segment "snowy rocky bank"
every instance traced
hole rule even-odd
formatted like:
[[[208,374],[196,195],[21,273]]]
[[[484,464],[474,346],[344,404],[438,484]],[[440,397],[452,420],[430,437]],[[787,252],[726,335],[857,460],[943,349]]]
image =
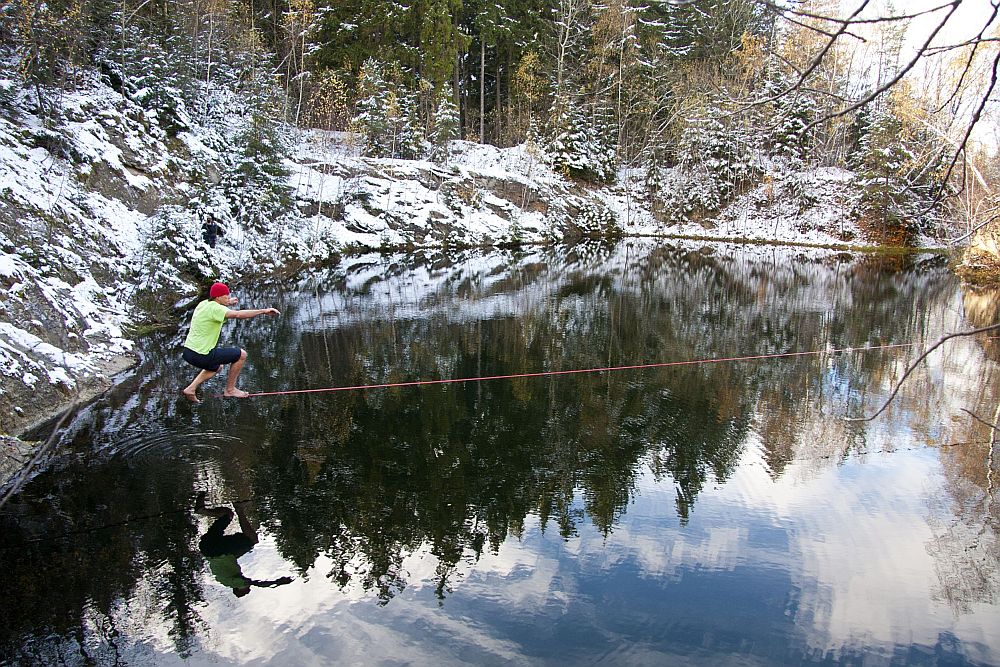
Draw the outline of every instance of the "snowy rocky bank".
[[[532,147],[499,148],[455,141],[434,162],[361,158],[345,135],[312,131],[291,134],[294,147],[284,165],[293,204],[291,212],[262,226],[243,226],[230,212],[194,204],[198,194],[218,183],[227,163],[217,139],[238,130],[242,121],[238,104],[221,93],[202,118],[183,117],[188,129],[173,136],[161,127],[157,113],[108,87],[94,75],[87,84],[61,96],[58,113],[43,121],[35,99],[9,80],[0,79],[0,370],[0,433],[18,433],[75,399],[98,392],[133,361],[132,340],[152,301],[175,303],[195,297],[202,282],[216,277],[238,283],[242,278],[329,261],[358,250],[495,245],[571,241],[580,237],[677,236],[833,245],[870,245],[862,233],[847,217],[852,205],[851,173],[831,168],[788,174],[775,166],[759,187],[737,198],[716,216],[696,222],[666,223],[664,214],[651,208],[642,171],[621,171],[616,185],[598,188],[574,182],[553,171]],[[202,223],[208,211],[221,218],[226,232],[213,250],[202,239]],[[678,173],[664,173],[663,188],[682,187]]]

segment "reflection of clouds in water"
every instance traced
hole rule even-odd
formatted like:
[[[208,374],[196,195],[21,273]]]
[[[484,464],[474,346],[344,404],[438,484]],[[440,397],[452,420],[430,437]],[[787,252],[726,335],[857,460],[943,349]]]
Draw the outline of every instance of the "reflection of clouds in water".
[[[540,626],[584,618],[583,632],[607,633],[610,646],[624,641],[609,628],[607,619],[601,598],[586,588],[607,576],[636,578],[670,598],[672,586],[706,571],[735,573],[739,577],[780,570],[788,575],[765,580],[782,584],[772,594],[789,601],[785,614],[806,653],[844,655],[852,650],[888,657],[897,646],[936,646],[941,632],[954,634],[968,658],[996,662],[1000,609],[982,604],[957,617],[947,604],[934,598],[934,562],[926,547],[933,534],[926,521],[927,499],[943,492],[936,451],[875,456],[809,473],[806,483],[793,466],[775,482],[752,452],[725,486],[705,489],[689,526],[680,527],[673,510],[673,489],[644,474],[638,481],[639,494],[622,521],[607,538],[586,524],[572,540],[564,541],[550,527],[543,536],[536,518],[528,519],[521,541],[509,538],[495,555],[486,551],[477,563],[462,560],[450,578],[452,592],[441,607],[433,599],[438,563],[426,544],[407,556],[402,565],[409,586],[382,608],[358,586],[342,590],[324,576],[333,564],[321,557],[305,579],[277,589],[260,589],[240,601],[206,577],[210,602],[203,615],[214,631],[191,661],[279,664],[381,663],[444,664],[499,662],[520,664],[533,662],[506,623]],[[264,539],[246,558],[246,573],[266,579],[288,572],[271,539]],[[630,662],[674,656],[671,645],[639,642],[624,658]]]
[[[774,520],[787,527],[790,542],[785,563],[799,592],[795,621],[808,646],[823,651],[870,645],[936,645],[941,629],[951,629],[960,639],[996,647],[1000,637],[1000,609],[983,607],[976,616],[955,619],[949,607],[933,600],[935,562],[926,549],[932,535],[926,520],[926,499],[943,493],[936,451],[867,457],[866,463],[851,462],[841,467],[831,467],[805,484],[797,484],[792,474],[773,482],[764,475],[753,475],[753,467],[744,466],[715,499],[725,502],[734,491],[739,506],[765,508],[774,514]]]
[[[491,635],[492,629],[466,617],[452,617],[446,610],[427,601],[433,589],[436,560],[427,548],[420,548],[404,561],[412,580],[406,594],[397,596],[385,607],[376,606],[371,596],[358,589],[341,590],[323,575],[333,564],[321,556],[308,576],[281,588],[256,590],[246,598],[238,599],[207,576],[206,585],[212,589],[204,616],[211,628],[227,628],[225,632],[217,631],[204,641],[204,653],[196,653],[186,664],[249,663],[303,665],[354,664],[466,664],[484,661],[499,662],[523,660],[515,643]],[[500,551],[513,553],[513,560],[507,564],[482,562],[487,570],[494,566],[500,569],[487,578],[494,585],[500,585],[506,577],[515,577],[514,585],[502,585],[502,592],[530,608],[531,598],[544,602],[548,594],[546,585],[535,592],[527,590],[539,571],[537,559],[514,542],[512,550],[505,547]],[[264,539],[246,558],[245,572],[255,577],[272,577],[288,571],[270,539]],[[517,577],[527,569],[532,573],[529,580]],[[533,559],[531,564],[519,562],[522,555]],[[427,641],[428,636],[440,637],[440,641]]]

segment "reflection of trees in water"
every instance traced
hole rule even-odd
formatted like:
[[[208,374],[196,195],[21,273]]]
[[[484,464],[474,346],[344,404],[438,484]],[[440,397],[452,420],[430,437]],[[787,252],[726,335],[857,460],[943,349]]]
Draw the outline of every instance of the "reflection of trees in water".
[[[44,479],[46,494],[8,505],[0,518],[0,532],[5,536],[0,558],[5,583],[4,604],[0,606],[0,662],[18,664],[125,664],[126,636],[135,629],[119,627],[124,600],[132,617],[166,623],[173,646],[180,656],[190,655],[206,627],[197,610],[204,600],[200,580],[201,557],[196,546],[197,526],[183,512],[169,513],[155,521],[127,523],[131,517],[156,515],[174,504],[179,488],[190,489],[194,479],[157,474],[150,468],[134,467],[119,459],[85,474],[80,464],[64,468],[56,480]],[[104,524],[116,527],[98,530],[91,529]],[[86,474],[86,483],[77,482]]]
[[[946,601],[956,613],[969,613],[976,604],[996,605],[1000,600],[1000,510],[995,480],[996,468],[990,473],[989,466],[994,463],[989,456],[990,443],[976,443],[944,450],[941,455],[948,497],[931,499],[932,512],[929,522],[933,536],[925,546],[934,559],[939,584],[935,596]]]
[[[113,450],[124,426],[160,433],[190,427],[238,428],[242,439],[214,455],[225,496],[261,498],[260,518],[284,557],[306,574],[321,555],[332,563],[327,576],[339,586],[361,586],[385,602],[405,586],[404,557],[425,548],[438,559],[438,594],[444,596],[457,571],[512,535],[519,536],[530,515],[568,538],[588,519],[604,534],[611,533],[635,492],[636,478],[647,464],[659,480],[675,482],[678,518],[685,523],[705,485],[733,474],[751,427],[760,435],[771,474],[778,477],[791,459],[843,454],[852,443],[864,447],[865,428],[847,426],[838,418],[884,392],[906,361],[904,354],[851,354],[467,384],[208,403],[196,411],[133,385],[76,423],[74,439]],[[900,342],[926,342],[952,323],[942,315],[953,301],[954,283],[938,263],[913,260],[886,269],[878,259],[836,256],[796,257],[788,251],[689,251],[665,247],[626,251],[590,244],[571,250],[503,254],[489,263],[455,269],[431,253],[415,263],[388,261],[371,267],[372,277],[349,291],[345,275],[335,272],[304,282],[308,290],[282,304],[283,318],[242,323],[230,336],[252,354],[244,376],[250,386],[264,390],[490,375]],[[140,525],[110,536],[83,535],[67,553],[39,545],[13,561],[16,588],[38,596],[7,608],[30,610],[23,619],[4,618],[6,638],[42,626],[69,637],[90,612],[112,619],[115,600],[136,598],[137,581],[151,573],[150,613],[168,617],[179,654],[189,650],[200,625],[196,522],[190,518],[167,530]],[[153,513],[183,504],[199,481],[182,462],[176,475],[161,476],[162,465],[128,467],[117,460],[82,474],[55,493],[68,516],[88,515],[90,504],[105,503],[108,517]],[[51,560],[75,575],[64,597],[30,582],[34,563]],[[148,359],[145,367],[164,385],[186,379],[187,371],[172,355]],[[888,418],[923,424],[940,419],[911,393]],[[57,533],[74,527],[49,517],[45,529]],[[336,309],[328,305],[331,293],[343,297]],[[418,274],[434,286],[420,289]]]
[[[308,545],[286,545],[304,570],[323,552],[337,563],[333,576],[344,585],[351,580],[359,552],[369,554],[354,580],[377,589],[385,600],[399,585],[402,556],[426,541],[441,561],[441,591],[450,569],[464,557],[475,557],[486,542],[494,549],[511,533],[518,535],[528,514],[538,514],[544,527],[551,519],[563,537],[574,535],[583,511],[607,535],[629,503],[640,467],[648,463],[658,478],[675,482],[678,517],[685,522],[700,491],[713,477],[724,481],[736,467],[751,419],[764,435],[765,456],[775,476],[792,457],[827,454],[859,440],[859,430],[821,412],[835,401],[845,413],[866,386],[883,383],[884,356],[859,354],[645,371],[395,390],[319,399],[297,419],[298,453],[308,450],[309,474],[296,487],[272,495],[281,499],[309,493],[337,498],[335,510],[324,504],[324,511],[279,519],[283,530],[293,522],[310,522],[295,535],[322,535]],[[542,305],[514,315],[467,323],[433,309],[425,318],[368,322],[304,335],[297,349],[314,385],[487,375],[856,345],[920,340],[937,334],[928,321],[953,294],[951,285],[934,266],[882,267],[874,260],[791,261],[778,254],[771,263],[725,255],[660,249],[633,261],[634,272],[619,264],[604,272],[578,273],[571,257],[562,264],[533,262],[479,293],[463,280],[462,295],[472,303],[509,289],[543,292],[523,302]]]
[[[967,444],[941,449],[941,458],[947,496],[930,499],[932,512],[929,522],[933,534],[926,547],[935,560],[935,570],[938,578],[937,597],[946,601],[957,614],[970,612],[977,604],[996,605],[1000,600],[1000,495],[997,488],[1000,472],[998,434],[979,423],[972,423]],[[983,327],[997,322],[1000,315],[1000,291],[965,287],[963,291],[963,303],[968,321],[974,327]],[[997,395],[997,384],[992,364],[986,364],[974,379],[982,388],[978,401],[966,408],[992,423],[1000,421],[1000,399]],[[996,337],[990,336],[977,341],[988,359],[996,361],[1000,350]]]

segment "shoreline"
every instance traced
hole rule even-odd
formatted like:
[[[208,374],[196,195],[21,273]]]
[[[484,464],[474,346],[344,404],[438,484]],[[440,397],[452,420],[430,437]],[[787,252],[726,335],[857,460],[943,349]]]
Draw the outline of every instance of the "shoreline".
[[[0,432],[0,489],[4,489],[10,481],[28,462],[41,441],[24,439],[26,434],[57,418],[66,412],[94,400],[115,386],[117,377],[137,366],[140,360],[136,354],[119,355],[100,361],[98,374],[78,380],[78,391],[64,400],[52,401],[35,401],[31,403],[36,409],[24,412],[18,415],[10,434]],[[44,469],[46,461],[39,462]]]

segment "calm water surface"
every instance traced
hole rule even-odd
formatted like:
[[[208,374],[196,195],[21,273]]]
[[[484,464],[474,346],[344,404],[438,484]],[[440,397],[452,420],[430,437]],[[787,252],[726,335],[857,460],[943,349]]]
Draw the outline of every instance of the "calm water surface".
[[[249,350],[243,388],[264,391],[533,372],[801,351],[852,350],[786,358],[484,382],[230,400],[211,398],[195,408],[174,393],[194,375],[176,354],[184,330],[151,336],[140,343],[145,362],[110,394],[73,418],[58,461],[0,513],[3,603],[0,607],[0,661],[11,664],[628,664],[833,664],[1000,665],[999,450],[966,411],[996,422],[1000,397],[996,340],[955,339],[918,369],[883,416],[867,424],[841,419],[877,409],[913,358],[941,334],[996,322],[1000,299],[963,291],[940,257],[881,258],[796,249],[674,246],[629,242],[560,249],[357,257],[286,285],[239,291],[243,307],[277,305],[282,317],[227,324],[223,338]],[[247,526],[233,517],[222,540],[216,532],[236,504]],[[194,511],[199,490],[209,509]],[[863,349],[902,342],[914,347]]]

